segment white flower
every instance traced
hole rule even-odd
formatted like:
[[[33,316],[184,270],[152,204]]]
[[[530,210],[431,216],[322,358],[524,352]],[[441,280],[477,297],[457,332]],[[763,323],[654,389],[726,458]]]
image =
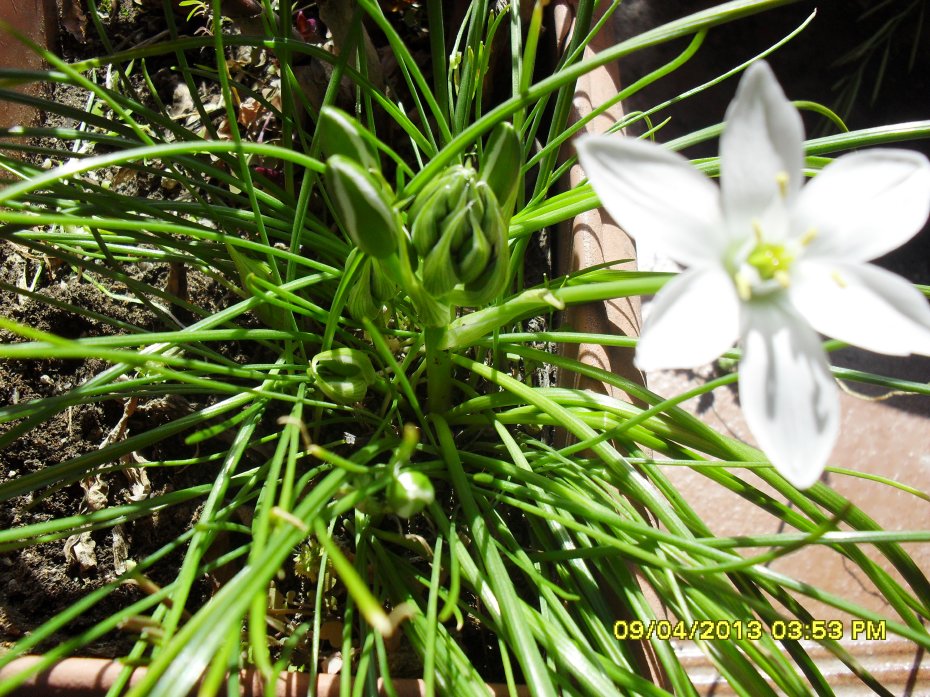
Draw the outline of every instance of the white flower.
[[[648,238],[667,255],[689,267],[660,291],[637,347],[636,364],[642,370],[693,367],[711,361],[740,340],[743,352],[739,373],[739,392],[747,424],[772,463],[794,485],[803,489],[818,481],[839,431],[839,400],[817,332],[881,353],[930,355],[930,308],[920,293],[902,278],[865,262],[902,245],[921,229],[930,211],[930,162],[921,154],[900,150],[869,150],[837,158],[802,189],[803,127],[799,114],[786,98],[767,64],[760,61],[748,69],[728,110],[720,147],[721,177],[720,188],[680,156],[654,144],[624,137],[590,136],[576,142],[580,160],[605,209],[636,239]]]

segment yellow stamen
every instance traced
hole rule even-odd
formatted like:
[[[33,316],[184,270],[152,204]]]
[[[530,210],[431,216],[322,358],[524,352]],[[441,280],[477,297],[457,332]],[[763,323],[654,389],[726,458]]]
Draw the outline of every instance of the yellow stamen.
[[[840,274],[838,270],[832,270],[831,277],[837,285],[841,288],[846,288],[848,285],[844,278]]]
[[[763,233],[759,219],[753,219],[752,223],[752,227],[754,235],[756,239],[757,244],[761,244],[763,240]]]
[[[739,298],[744,302],[750,300],[751,296],[751,283],[741,271],[734,276],[734,280]]]
[[[782,198],[786,198],[788,193],[788,186],[790,179],[788,173],[784,171],[781,171],[776,174],[775,178],[777,183],[779,187],[780,193]]]
[[[774,272],[774,278],[778,283],[781,287],[787,289],[790,284],[790,276],[787,271],[783,270],[778,270]]]
[[[806,231],[800,239],[800,244],[806,247],[817,237],[818,233],[815,228],[811,228]]]

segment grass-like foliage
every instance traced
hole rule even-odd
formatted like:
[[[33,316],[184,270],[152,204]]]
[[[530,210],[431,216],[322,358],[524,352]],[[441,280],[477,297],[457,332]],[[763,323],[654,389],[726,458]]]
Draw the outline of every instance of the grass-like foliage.
[[[794,618],[809,623],[811,599],[866,620],[887,620],[887,630],[929,650],[930,583],[901,545],[929,538],[924,532],[888,532],[823,483],[799,493],[774,472],[760,452],[706,426],[676,405],[736,379],[730,374],[668,402],[627,379],[545,349],[583,342],[635,347],[635,339],[556,330],[550,319],[565,306],[657,292],[668,275],[595,269],[532,286],[523,280],[531,234],[598,205],[588,185],[560,192],[570,140],[580,127],[567,122],[576,79],[592,69],[658,43],[685,39],[682,56],[618,94],[619,100],[681,69],[716,26],[787,4],[787,0],[737,0],[662,26],[582,61],[583,49],[620,3],[579,2],[574,32],[549,75],[535,81],[542,3],[527,17],[488,0],[473,0],[459,27],[449,24],[450,3],[428,0],[415,9],[424,43],[418,59],[408,45],[412,34],[375,0],[327,4],[351,9],[328,20],[337,53],[303,39],[316,27],[288,0],[262,0],[258,16],[225,18],[220,0],[183,8],[207,19],[204,32],[182,34],[168,0],[165,34],[137,48],[109,52],[108,20],[93,0],[87,14],[106,56],[70,63],[43,51],[50,68],[42,73],[0,70],[0,98],[40,106],[55,125],[6,129],[0,161],[8,184],[0,192],[0,239],[32,262],[30,278],[0,288],[25,302],[45,303],[92,332],[62,332],[0,317],[0,358],[21,364],[93,366],[93,375],[44,397],[0,405],[3,449],[72,410],[103,404],[114,417],[97,448],[35,465],[0,483],[0,501],[20,512],[17,525],[0,531],[2,552],[105,537],[118,527],[137,540],[179,509],[193,522],[89,585],[85,595],[19,640],[0,660],[41,652],[36,672],[112,633],[139,634],[125,662],[149,668],[131,695],[150,695],[215,694],[245,666],[256,666],[270,685],[287,668],[318,672],[326,640],[342,651],[343,694],[372,694],[377,678],[422,676],[427,694],[486,695],[485,681],[529,684],[534,695],[697,694],[669,640],[617,641],[616,620],[759,621],[761,636],[699,642],[709,659],[740,695],[833,693],[802,642],[771,637],[773,622]],[[717,538],[666,477],[669,466],[690,467],[784,522],[784,534]],[[766,562],[810,544],[827,545],[860,569],[889,603],[887,618],[771,570]],[[808,168],[816,170],[842,149],[930,135],[930,122],[810,141]],[[71,515],[42,515],[49,498],[125,475],[148,482],[148,489],[126,501],[91,497]],[[600,380],[630,395],[633,402],[533,381],[539,367]],[[90,286],[108,302],[93,309],[46,291],[61,280]],[[73,106],[13,90],[35,82],[68,86],[85,101]],[[884,689],[832,636],[820,642],[877,693]],[[165,96],[164,75],[185,86],[191,101],[183,117]],[[844,370],[841,376],[926,393],[927,387]],[[383,42],[399,77],[386,81],[368,32]],[[397,631],[411,649],[398,672],[391,635]],[[492,101],[489,84],[508,80],[510,96]],[[672,144],[678,149],[716,135],[711,128]],[[526,321],[548,317],[552,331],[530,332]],[[341,621],[338,638],[321,638],[332,617]],[[158,418],[139,418],[146,405],[165,405]],[[24,673],[0,687],[3,695],[29,676]],[[261,90],[258,65],[274,80]],[[616,127],[662,112],[661,105]]]

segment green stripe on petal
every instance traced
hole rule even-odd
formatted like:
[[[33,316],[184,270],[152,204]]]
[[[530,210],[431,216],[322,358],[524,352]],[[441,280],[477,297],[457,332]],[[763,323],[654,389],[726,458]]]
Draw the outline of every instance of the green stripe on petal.
[[[374,369],[367,355],[360,351],[348,348],[338,348],[318,353],[311,361],[308,372],[321,392],[335,402],[347,405],[361,401],[365,398],[368,389],[377,379]]]

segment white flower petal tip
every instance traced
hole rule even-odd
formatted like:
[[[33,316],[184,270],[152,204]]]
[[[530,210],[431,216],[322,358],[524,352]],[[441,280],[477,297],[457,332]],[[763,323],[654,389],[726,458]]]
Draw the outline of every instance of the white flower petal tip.
[[[867,261],[878,257],[904,244],[922,228],[930,214],[930,162],[923,154],[905,150],[885,149],[853,153],[840,157],[823,169],[802,191],[795,209],[796,235],[802,235],[813,229],[815,233],[806,252],[806,256],[840,258],[855,261]]]
[[[889,355],[930,354],[930,307],[925,297],[908,282],[895,274],[870,264],[820,262],[816,260],[805,260],[798,268],[789,291],[794,305],[816,331],[870,351]]]
[[[801,489],[808,488],[817,481],[824,469],[839,433],[840,413],[838,394],[817,336],[805,322],[784,308],[773,305],[752,315],[744,332],[744,356],[740,364],[739,394],[747,423],[758,443],[777,470],[794,486]]]
[[[685,264],[699,263],[719,256],[725,243],[723,238],[717,186],[683,157],[655,144],[621,136],[586,136],[575,141],[579,160],[595,192],[610,215],[634,238],[647,237],[664,253]]]
[[[792,202],[801,188],[802,178],[804,132],[800,115],[786,97],[768,64],[760,60],[748,68],[740,81],[735,98],[727,110],[725,126],[720,143],[722,200],[725,214],[732,228],[745,229],[775,202]]]

